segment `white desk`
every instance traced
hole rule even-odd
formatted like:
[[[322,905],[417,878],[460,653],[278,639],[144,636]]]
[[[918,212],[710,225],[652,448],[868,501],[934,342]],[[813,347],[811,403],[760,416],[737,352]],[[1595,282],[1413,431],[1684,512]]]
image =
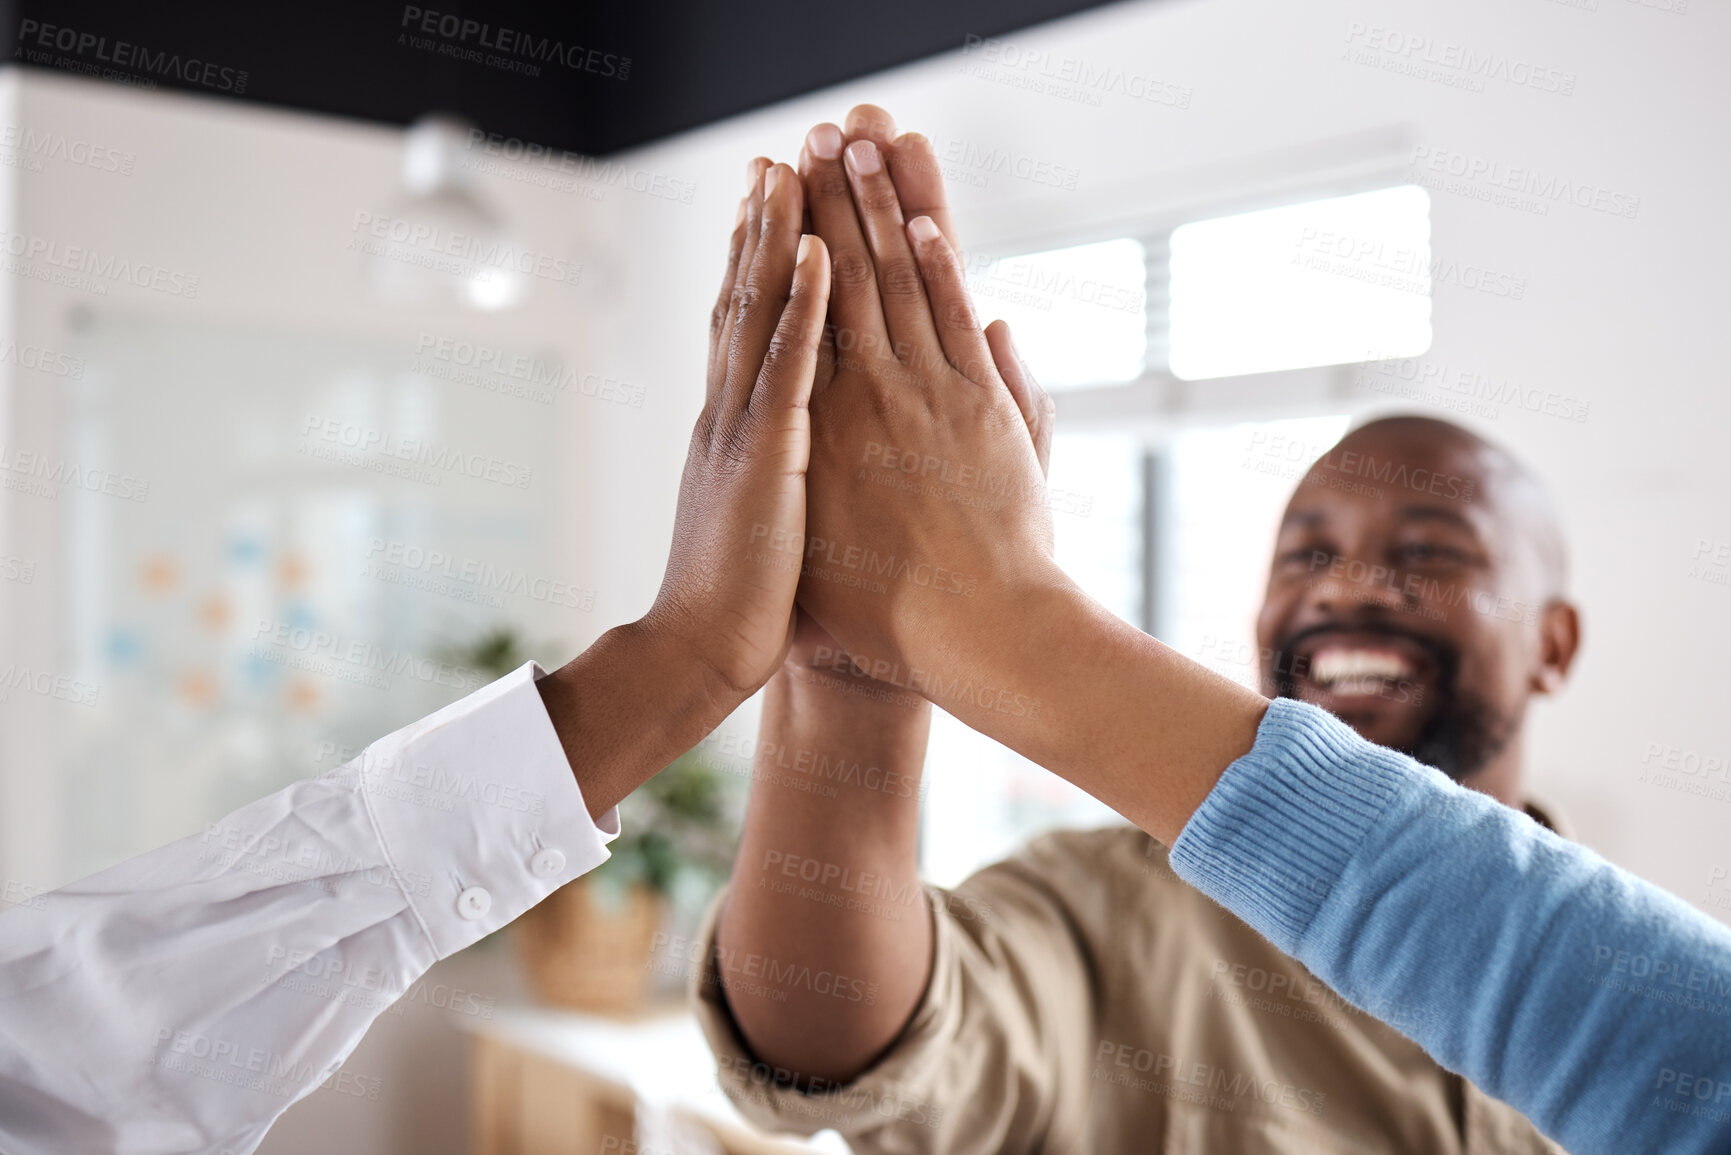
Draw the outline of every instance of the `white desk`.
[[[803,1142],[768,1138],[744,1121],[720,1090],[711,1053],[690,1013],[680,1004],[654,1010],[637,1020],[623,1021],[540,1007],[501,1008],[496,1018],[472,1023],[473,1150],[478,1155],[810,1155],[847,1155],[849,1147],[834,1133]]]

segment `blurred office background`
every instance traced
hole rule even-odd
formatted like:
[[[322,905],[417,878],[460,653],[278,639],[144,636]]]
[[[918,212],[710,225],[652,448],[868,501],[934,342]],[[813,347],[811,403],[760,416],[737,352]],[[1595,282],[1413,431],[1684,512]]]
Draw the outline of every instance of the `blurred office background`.
[[[1271,0],[1146,0],[964,41],[932,55],[591,160],[539,156],[451,121],[401,127],[14,66],[1,69],[0,478],[0,875],[11,903],[203,826],[240,803],[341,762],[369,740],[459,696],[486,673],[487,638],[554,664],[647,607],[660,581],[687,435],[701,400],[707,319],[748,157],[795,158],[806,128],[869,99],[932,139],[944,164],[982,313],[1011,319],[1023,351],[1060,400],[1051,478],[1060,558],[1109,607],[1232,677],[1255,678],[1252,626],[1277,516],[1302,469],[1360,415],[1400,409],[1450,417],[1511,447],[1551,483],[1567,522],[1586,643],[1569,687],[1534,719],[1531,788],[1569,817],[1580,841],[1728,922],[1731,803],[1731,755],[1726,455],[1731,173],[1726,9],[1664,0],[1279,4]],[[376,1100],[322,1090],[290,1111],[263,1150],[430,1153],[470,1149],[465,1013],[429,998],[382,1018],[350,1064],[379,1082]],[[1045,828],[1114,820],[1086,796],[945,718],[932,741],[924,864],[932,880],[951,884]],[[515,278],[427,268],[429,249],[389,234],[410,219],[530,252],[539,273]],[[506,1009],[528,998],[507,944],[489,942],[443,966],[445,986]],[[748,705],[704,755],[737,795],[756,715]],[[1486,72],[1440,63],[1446,46],[1503,62]]]

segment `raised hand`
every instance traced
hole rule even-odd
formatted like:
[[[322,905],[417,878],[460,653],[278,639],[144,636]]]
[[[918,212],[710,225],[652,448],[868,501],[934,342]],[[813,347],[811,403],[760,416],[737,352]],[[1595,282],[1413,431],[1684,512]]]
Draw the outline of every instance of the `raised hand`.
[[[930,217],[953,248],[958,245],[956,227],[948,205],[942,170],[929,141],[919,133],[896,134],[893,119],[878,106],[863,103],[849,111],[842,134],[843,146],[857,140],[870,140],[881,153],[903,215],[910,219],[922,215]],[[1007,325],[1000,321],[986,328],[986,336],[995,365],[1022,414],[1043,475],[1047,470],[1054,426],[1052,402],[1014,351]],[[789,667],[834,666],[842,648],[805,610],[786,660]],[[834,359],[834,327],[826,331],[825,359]],[[812,173],[811,157],[802,158],[802,171]]]
[[[928,139],[914,131],[895,136],[893,118],[878,105],[860,104],[848,112],[843,136],[847,143],[863,139],[872,141],[883,157],[905,220],[928,216],[952,248],[961,251],[959,233],[948,203],[941,165]],[[1054,427],[1054,405],[1015,352],[1007,323],[995,321],[984,330],[995,366],[1011,392],[1027,424],[1043,474],[1047,470]]]
[[[804,533],[810,437],[809,401],[829,292],[830,274],[826,248],[817,237],[802,238],[803,188],[793,169],[757,158],[748,168],[749,190],[740,207],[721,293],[712,316],[706,400],[694,429],[682,479],[669,562],[657,597],[645,618],[609,631],[597,643],[537,685],[569,759],[578,768],[590,814],[598,816],[711,731],[779,668],[793,632],[798,561],[764,554],[762,541]]]
[[[752,182],[733,236],[727,273],[712,316],[706,403],[695,426],[682,479],[671,554],[662,586],[647,619],[683,640],[691,655],[716,678],[719,694],[742,698],[759,688],[780,664],[792,636],[798,566],[763,546],[803,534],[806,509],[805,478],[810,448],[809,400],[831,279],[826,248],[818,238],[802,238],[803,187],[792,168],[758,158],[748,167]]]
[[[862,134],[849,144],[835,125],[820,125],[809,133],[801,162],[812,229],[829,245],[835,270],[828,329],[812,401],[814,441],[801,604],[871,672],[915,664],[967,643],[967,633],[984,625],[963,603],[1014,585],[1065,583],[1051,559],[1051,526],[1044,500],[1042,449],[1050,445],[1049,405],[1016,358],[1004,325],[982,333],[967,293],[957,253],[929,214],[905,220],[896,175],[911,199],[946,217],[939,166],[923,139],[911,135],[880,147],[888,121],[857,109],[849,124]]]

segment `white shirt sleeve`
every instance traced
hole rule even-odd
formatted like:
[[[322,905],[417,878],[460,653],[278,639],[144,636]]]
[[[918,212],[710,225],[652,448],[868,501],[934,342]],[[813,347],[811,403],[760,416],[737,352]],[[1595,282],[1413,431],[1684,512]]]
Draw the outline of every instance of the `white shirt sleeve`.
[[[543,673],[534,663],[375,743],[347,765],[250,804],[194,835],[12,908],[0,917],[0,1150],[8,1155],[250,1153],[283,1110],[333,1076],[373,1021],[434,963],[510,922],[555,889],[602,863],[618,830],[616,810],[593,822],[534,683]]]

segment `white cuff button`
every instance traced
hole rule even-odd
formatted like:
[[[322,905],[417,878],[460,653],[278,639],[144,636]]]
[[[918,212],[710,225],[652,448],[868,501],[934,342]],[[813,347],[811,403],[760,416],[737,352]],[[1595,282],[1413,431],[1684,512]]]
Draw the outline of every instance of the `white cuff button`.
[[[489,892],[483,888],[471,887],[462,891],[457,899],[457,909],[460,917],[471,921],[483,918],[490,911],[492,899]]]
[[[559,849],[545,848],[536,853],[530,861],[530,867],[535,875],[545,878],[556,877],[565,869],[566,857]]]

